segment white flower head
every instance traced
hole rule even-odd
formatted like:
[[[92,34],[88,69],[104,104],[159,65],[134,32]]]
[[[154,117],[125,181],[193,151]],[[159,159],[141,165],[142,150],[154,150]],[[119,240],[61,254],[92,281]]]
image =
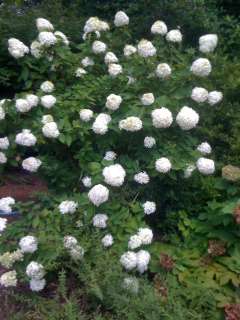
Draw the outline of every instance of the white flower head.
[[[15,203],[15,200],[11,197],[4,197],[0,199],[0,210],[4,212],[5,213],[11,213],[12,211],[12,207]],[[2,225],[3,227],[4,220],[1,220]],[[1,232],[1,228],[0,226],[0,230]]]
[[[58,208],[62,215],[63,214],[70,214],[68,213],[73,214],[77,209],[78,205],[79,204],[73,201],[65,200],[66,201],[62,201]]]
[[[32,42],[30,46],[30,49],[31,55],[37,59],[39,59],[42,55],[42,46],[39,41],[36,40]]]
[[[93,111],[89,109],[82,109],[81,111],[80,109],[79,115],[81,120],[85,122],[89,122],[92,119],[93,115]]]
[[[138,43],[137,47],[138,53],[138,54],[143,57],[146,58],[146,57],[150,57],[155,55],[157,51],[156,49],[150,41],[143,39]]]
[[[108,234],[104,236],[101,241],[104,247],[107,247],[105,248],[112,246],[114,242],[113,238],[111,234]]]
[[[91,177],[87,176],[86,176],[82,178],[82,182],[85,187],[90,188],[92,185],[92,181]]]
[[[111,77],[115,77],[122,73],[123,72],[122,67],[120,64],[112,63],[108,65],[108,72]]]
[[[55,87],[54,88],[54,84],[50,81],[46,81],[41,84],[40,89],[45,93],[49,93],[53,92]]]
[[[23,160],[22,165],[23,169],[24,169],[30,172],[37,172],[42,163],[41,160],[38,159],[34,157],[30,157]]]
[[[7,162],[7,158],[5,154],[2,152],[0,152],[0,164],[5,164]]]
[[[222,92],[218,91],[212,91],[210,92],[209,92],[208,96],[207,100],[208,98],[208,102],[210,105],[214,105],[222,101],[223,97],[223,96]]]
[[[156,69],[156,73],[157,77],[159,77],[161,79],[165,79],[169,78],[172,72],[171,67],[166,63],[162,63],[158,64],[158,65]]]
[[[132,132],[138,131],[142,129],[142,122],[140,118],[133,116],[131,116],[127,118],[122,120],[119,122],[119,126],[120,130],[124,130]]]
[[[105,64],[118,63],[118,59],[114,53],[112,52],[107,52],[104,58],[104,60]]]
[[[48,114],[47,115],[43,115],[42,118],[41,123],[44,124],[51,122],[54,122],[54,120],[52,116],[53,115]]]
[[[38,18],[37,20],[36,18],[36,25],[39,32],[44,31],[53,31],[54,29],[53,25],[46,19],[42,18]]]
[[[120,106],[120,105],[122,102],[122,97],[119,95],[113,94],[111,94],[107,97],[105,105],[108,109],[113,111],[117,110]]]
[[[208,142],[202,142],[199,146],[198,144],[197,150],[203,154],[210,154],[212,151],[212,149]]]
[[[141,240],[141,241],[143,245],[147,245],[151,244],[153,237],[153,233],[151,229],[147,228],[139,228],[138,232],[137,236],[138,235]]]
[[[105,153],[104,160],[111,161],[115,160],[117,156],[117,154],[113,151],[108,151]]]
[[[204,88],[198,87],[196,87],[192,90],[191,97],[194,101],[198,103],[202,103],[206,101],[208,98],[208,91]]]
[[[39,100],[38,96],[37,96],[33,94],[27,94],[25,99],[26,99],[29,104],[31,107],[32,108],[37,106],[39,102]]]
[[[93,59],[89,57],[86,57],[82,59],[81,62],[84,67],[93,66],[94,64],[94,63]]]
[[[72,236],[65,236],[63,240],[63,242],[64,248],[68,249],[72,249],[74,247],[78,244],[78,242],[76,238]]]
[[[19,245],[22,252],[25,253],[32,253],[36,251],[38,247],[38,242],[36,237],[32,236],[26,236],[20,239],[22,240],[19,241]]]
[[[38,40],[42,46],[49,47],[54,46],[52,45],[56,44],[57,40],[56,36],[51,32],[45,31],[41,31],[38,36]]]
[[[156,170],[161,173],[167,173],[171,170],[172,166],[172,165],[169,159],[164,157],[163,157],[156,160],[155,165]]]
[[[147,135],[144,139],[144,147],[147,148],[151,148],[155,146],[156,145],[156,141],[154,137],[148,136]]]
[[[94,32],[98,34],[99,33],[103,31],[105,31],[109,30],[109,26],[106,22],[101,20],[97,17],[90,17],[86,22],[84,28],[85,36],[89,33]]]
[[[41,97],[41,105],[46,108],[48,109],[52,108],[55,104],[57,100],[56,99],[53,95],[45,95]]]
[[[46,285],[46,280],[44,279],[31,279],[30,282],[30,287],[31,291],[36,292],[42,291]]]
[[[147,106],[153,104],[155,100],[153,93],[146,93],[141,96],[141,100],[142,104]]]
[[[25,113],[31,110],[32,107],[26,99],[17,99],[16,102],[15,106],[16,106],[17,111],[21,113]]]
[[[137,257],[136,253],[131,251],[127,251],[121,256],[120,261],[121,265],[128,271],[132,270],[133,269],[137,266]]]
[[[34,279],[40,280],[41,279],[44,277],[45,273],[43,265],[40,264],[40,263],[33,261],[29,263],[26,269],[26,274],[29,278]]]
[[[0,149],[5,150],[7,150],[8,149],[10,144],[9,141],[8,137],[2,137],[4,138],[0,138]]]
[[[194,75],[201,77],[206,77],[211,73],[212,69],[212,68],[211,64],[209,60],[205,58],[200,58],[196,60],[192,63],[190,70]]]
[[[35,145],[37,141],[36,137],[33,135],[29,129],[23,129],[21,133],[17,134],[15,140],[16,144],[17,144],[29,147]]]
[[[173,121],[173,119],[172,114],[170,110],[164,107],[161,107],[163,108],[153,110],[151,114],[152,118],[152,122],[154,127],[157,128],[166,128],[170,127]]]
[[[6,114],[5,113],[5,112],[2,106],[0,104],[0,121],[5,119]]]
[[[69,41],[67,37],[64,33],[60,31],[56,31],[55,33],[54,31],[54,34],[60,42],[61,42],[65,45],[67,46],[69,45]]]
[[[204,175],[210,175],[214,173],[215,171],[215,164],[213,160],[206,158],[202,157],[198,159],[196,163],[196,166],[200,173],[202,173]]]
[[[162,35],[162,36],[166,34],[168,30],[167,26],[163,21],[157,20],[159,21],[155,21],[151,28],[151,33],[155,34]]]
[[[126,14],[126,13],[122,11],[118,11],[115,15],[114,21],[114,25],[117,27],[121,27],[129,24],[129,18]]]
[[[167,34],[166,36],[166,40],[169,42],[179,43],[182,42],[182,33],[179,31],[181,30],[175,29],[174,30],[170,30]]]
[[[1,218],[0,216],[0,233],[5,230],[6,226],[7,226],[7,222],[8,222],[6,218]],[[1,208],[4,206],[0,205],[0,210],[4,211],[6,214],[6,211]],[[1,198],[0,202],[2,200]]]
[[[148,251],[144,250],[140,250],[137,254],[137,269],[141,274],[145,272],[148,268],[148,265],[150,261],[151,257]]]
[[[98,213],[100,214],[96,214],[93,218],[93,226],[98,228],[103,229],[107,227],[107,224],[108,216],[105,214]]]
[[[131,236],[128,242],[128,248],[131,250],[133,250],[140,247],[142,244],[142,239],[138,236],[140,235],[134,235],[132,236]]]
[[[141,206],[143,206],[144,212],[147,215],[149,215],[155,212],[156,210],[156,204],[155,202],[147,201]]]
[[[199,50],[204,53],[209,53],[214,51],[217,45],[218,41],[218,36],[215,34],[206,34],[208,35],[204,35],[199,38]]]
[[[137,183],[141,184],[145,184],[149,183],[150,179],[148,174],[144,171],[142,172],[140,172],[134,175],[134,179]]]
[[[184,171],[184,178],[186,179],[190,178],[192,174],[196,168],[196,166],[194,165],[188,165],[186,169]]]
[[[125,45],[124,50],[124,56],[128,57],[136,53],[137,51],[136,47],[135,47],[132,45]]]
[[[97,134],[104,135],[108,130],[108,124],[111,120],[111,116],[107,114],[103,113],[100,113],[96,118],[92,126],[92,130]]]
[[[0,285],[4,287],[16,287],[17,285],[17,274],[15,270],[11,271],[9,271],[2,274],[0,278]]]
[[[92,49],[95,54],[99,54],[104,53],[107,49],[107,45],[104,43],[98,40],[96,40],[93,42]]]
[[[22,42],[17,39],[13,38],[12,38],[8,40],[8,50],[11,55],[16,59],[18,59],[24,57],[25,55],[29,53],[29,48]]]
[[[88,194],[88,197],[91,202],[96,206],[98,207],[99,206],[103,203],[107,201],[109,197],[109,189],[104,186],[100,184],[98,184],[91,188]]]
[[[80,67],[78,68],[77,68],[75,72],[75,76],[79,78],[88,73],[87,72],[85,69],[84,69]]]
[[[113,164],[115,165],[111,165],[104,168],[102,173],[104,177],[104,182],[112,186],[119,187],[124,183],[124,178],[125,180],[126,173],[123,167],[119,164]]]
[[[60,133],[58,129],[57,124],[54,122],[48,122],[50,123],[46,123],[42,128],[42,132],[45,137],[50,138],[57,138],[60,134]]]
[[[185,106],[181,108],[181,109],[177,115],[176,120],[177,124],[179,125],[182,130],[190,130],[194,128],[198,124],[199,120],[199,114],[191,108]]]

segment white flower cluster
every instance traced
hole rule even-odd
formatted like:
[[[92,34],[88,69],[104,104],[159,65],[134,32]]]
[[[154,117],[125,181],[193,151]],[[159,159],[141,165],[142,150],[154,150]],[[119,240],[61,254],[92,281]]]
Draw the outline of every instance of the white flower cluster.
[[[94,32],[96,33],[97,37],[100,37],[100,32],[109,30],[109,24],[104,21],[103,21],[96,17],[92,17],[88,19],[85,24],[84,29],[83,39],[85,40],[86,39],[88,34]]]
[[[66,35],[60,31],[55,31],[54,34],[56,36],[57,40],[58,40],[67,46],[69,45],[69,41]]]
[[[43,266],[37,262],[33,261],[29,263],[26,269],[26,274],[30,279],[30,289],[37,292],[43,290],[46,284],[46,280],[43,278],[45,274],[45,271]]]
[[[196,168],[196,166],[192,164],[190,165],[188,165],[186,169],[184,171],[184,178],[186,178],[186,179],[190,177],[191,177],[191,176],[193,172]]]
[[[120,64],[112,63],[108,65],[108,70],[109,74],[111,77],[115,77],[122,73],[123,71],[122,66]]]
[[[42,163],[41,160],[38,159],[34,157],[30,157],[28,158],[24,160],[23,159],[22,165],[23,169],[24,169],[30,172],[37,172]]]
[[[82,178],[82,182],[85,187],[90,188],[92,186],[92,182],[91,177],[87,176],[86,176]]]
[[[91,202],[96,206],[98,207],[99,206],[103,203],[107,201],[109,197],[109,189],[104,186],[100,184],[98,184],[91,188],[88,194],[88,197],[90,201]]]
[[[18,144],[24,146],[30,147],[35,145],[37,141],[37,139],[31,132],[31,130],[27,129],[23,129],[21,133],[17,134],[15,140],[16,144]]]
[[[117,155],[114,151],[108,151],[105,153],[104,160],[108,161],[112,161],[116,159]]]
[[[114,242],[113,236],[110,234],[108,234],[104,236],[101,241],[104,247],[107,247],[105,248],[112,246]]]
[[[11,197],[5,197],[0,199],[0,210],[4,212],[5,213],[11,213],[12,211],[12,207],[15,203],[15,200]]]
[[[144,147],[146,148],[150,148],[154,147],[155,144],[156,146],[156,141],[154,137],[148,136],[147,135],[144,139]]]
[[[81,62],[84,67],[93,66],[94,64],[94,63],[93,59],[87,56],[81,60]]]
[[[75,260],[82,260],[82,259],[84,256],[85,250],[79,245],[77,240],[75,237],[71,236],[65,236],[63,241],[64,245],[64,246],[68,251],[71,257]]]
[[[208,102],[210,105],[214,105],[222,101],[223,97],[223,96],[222,92],[218,91],[211,91],[210,93],[209,91],[208,98]]]
[[[132,250],[133,250],[143,245],[147,245],[151,244],[153,238],[153,234],[151,229],[147,228],[139,228],[138,233],[130,237],[128,244],[128,248]]]
[[[146,106],[153,104],[155,100],[153,93],[146,93],[142,95],[141,100],[142,104]]]
[[[144,273],[147,270],[149,262],[151,257],[148,251],[144,250],[141,250],[136,253],[131,251],[128,251],[123,254],[120,259],[120,262],[124,268],[128,271],[133,270],[135,267],[140,273]]]
[[[98,213],[100,214],[96,214],[93,218],[93,226],[97,228],[103,229],[107,227],[107,224],[108,216],[105,214]]]
[[[100,113],[96,118],[92,126],[92,130],[97,134],[104,135],[108,130],[108,125],[111,120],[111,116],[107,114],[103,113]]]
[[[16,59],[22,58],[23,57],[27,54],[29,53],[29,48],[23,43],[17,39],[13,38],[12,38],[8,40],[8,50],[11,55]]]
[[[93,115],[93,111],[89,109],[82,109],[81,111],[80,109],[79,115],[81,120],[85,122],[89,122],[92,119]]]
[[[0,278],[0,285],[4,287],[16,287],[17,285],[17,274],[15,270],[11,271],[9,271],[2,274]]]
[[[201,36],[199,39],[199,50],[204,53],[209,53],[214,51],[217,45],[218,41],[218,36],[215,34],[206,34],[208,35]]]
[[[54,84],[50,81],[46,81],[41,84],[40,89],[45,93],[49,93],[53,92],[55,87],[54,88]]]
[[[62,201],[58,208],[62,215],[63,214],[69,214],[67,213],[73,214],[77,209],[78,205],[79,204],[73,201],[67,200],[63,201]]]
[[[128,57],[136,53],[137,51],[136,47],[135,47],[132,45],[125,45],[124,50],[124,56]]]
[[[52,116],[53,115],[48,114],[47,115],[43,115],[41,122],[41,123],[45,125],[47,123],[55,121],[54,120]]]
[[[107,109],[114,111],[118,109],[119,108],[121,103],[122,103],[122,97],[119,95],[111,94],[107,97],[105,105]]]
[[[171,170],[172,166],[172,165],[169,159],[164,157],[160,157],[162,158],[157,159],[155,163],[155,167],[158,172],[163,173],[167,173]]]
[[[157,50],[156,49],[150,41],[143,39],[138,43],[137,48],[137,50],[139,55],[145,58],[150,57],[156,55]]]
[[[42,132],[45,137],[49,138],[53,138],[53,139],[58,137],[60,134],[59,129],[58,131],[57,123],[55,122],[49,122],[45,124],[42,128]]]
[[[0,235],[2,231],[3,232],[5,229],[7,225],[7,219],[5,218],[0,218]]]
[[[182,35],[180,31],[181,30],[175,29],[174,30],[170,30],[167,34],[166,36],[166,40],[170,42],[178,43],[182,42]]]
[[[199,146],[198,144],[197,150],[203,154],[210,154],[212,151],[212,149],[208,142],[202,142]]]
[[[41,97],[41,105],[47,109],[48,109],[52,108],[55,104],[57,100],[53,95],[45,95]]]
[[[169,78],[172,72],[171,67],[166,63],[161,63],[160,65],[159,63],[156,69],[156,73],[157,77],[159,77],[161,79],[165,79]]]
[[[118,59],[116,55],[112,52],[107,52],[104,58],[105,65],[106,63],[107,65],[113,63],[118,63]]]
[[[196,163],[196,166],[200,173],[202,173],[204,175],[210,175],[214,173],[215,171],[215,164],[213,160],[202,157],[198,159]]]
[[[121,27],[129,24],[129,18],[126,14],[126,13],[122,11],[118,11],[115,16],[114,21],[114,25],[117,27]]]
[[[209,60],[205,58],[200,58],[196,60],[192,63],[190,70],[193,74],[198,76],[201,77],[206,77],[211,73],[212,69],[212,68],[211,64]]]
[[[75,72],[75,76],[79,78],[88,73],[87,72],[85,69],[84,69],[80,67],[78,68],[77,68]]]
[[[38,36],[38,40],[41,46],[46,47],[47,47],[47,48],[52,46],[56,44],[57,43],[57,39],[53,32],[47,31],[41,31]]]
[[[44,31],[53,31],[54,29],[53,25],[46,19],[42,18],[38,18],[37,20],[36,18],[36,25],[39,32]]]
[[[8,137],[2,137],[4,138],[0,138],[0,149],[5,150],[7,150],[8,149],[10,144],[9,141]]]
[[[13,264],[18,261],[22,261],[24,256],[23,255],[22,251],[19,249],[15,250],[17,251],[10,252],[6,252],[0,256],[0,263],[4,268],[8,269],[12,268]]]
[[[134,179],[137,183],[142,184],[148,184],[150,180],[150,178],[148,174],[144,171],[142,172],[140,172],[134,175]]]
[[[107,45],[103,42],[98,40],[95,40],[92,45],[92,51],[96,54],[100,54],[105,53],[107,49]]]
[[[128,131],[133,132],[141,130],[143,125],[141,119],[137,117],[133,116],[131,116],[124,119],[119,122],[119,127],[121,131],[122,129]]]
[[[166,24],[162,21],[158,20],[159,21],[155,21],[151,28],[151,33],[161,35],[163,36],[167,34],[168,29]]]
[[[204,88],[199,87],[195,87],[192,91],[191,97],[195,102],[200,103],[201,103],[205,102],[208,98],[208,91]]]
[[[177,115],[176,120],[177,124],[179,125],[182,130],[189,130],[193,129],[197,125],[199,121],[199,117],[198,113],[191,108],[187,106],[183,106]]]
[[[27,100],[25,99],[17,99],[16,102],[15,106],[16,106],[17,111],[21,113],[25,113],[31,110],[32,107],[31,106]]]
[[[111,165],[104,168],[102,174],[103,174],[105,183],[106,183],[112,186],[119,187],[124,183],[124,178],[125,180],[126,173],[123,167],[119,164],[113,164],[115,165]]]
[[[3,164],[7,162],[7,158],[5,154],[2,152],[0,152],[0,164]]]
[[[20,248],[22,253],[32,253],[36,251],[38,247],[38,241],[36,237],[32,236],[26,236],[22,238],[21,238],[19,242],[19,246]]]
[[[153,110],[151,114],[152,118],[152,122],[154,127],[159,128],[166,128],[170,127],[173,121],[173,119],[172,114],[170,110],[164,107],[161,107],[163,108]]]
[[[141,206],[143,206],[144,212],[147,215],[149,215],[155,212],[156,210],[156,204],[155,202],[147,201]]]

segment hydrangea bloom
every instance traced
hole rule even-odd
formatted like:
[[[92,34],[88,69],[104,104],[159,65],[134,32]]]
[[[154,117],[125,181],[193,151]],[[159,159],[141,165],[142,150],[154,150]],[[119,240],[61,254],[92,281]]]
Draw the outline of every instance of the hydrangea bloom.
[[[92,58],[86,57],[82,59],[81,62],[84,67],[93,66],[94,64],[94,62]]]
[[[7,162],[7,158],[5,154],[2,152],[0,152],[0,164],[3,164]]]
[[[199,38],[199,50],[204,53],[209,53],[214,51],[217,45],[218,41],[218,36],[215,34],[206,34],[208,35],[204,35]]]
[[[178,43],[182,42],[182,35],[180,31],[181,30],[175,29],[174,30],[170,30],[167,34],[166,36],[166,40],[170,42]]]
[[[128,248],[132,250],[133,250],[140,247],[142,244],[142,240],[139,235],[135,235],[131,236],[128,242]]]
[[[37,96],[33,94],[27,94],[25,99],[26,99],[29,104],[31,107],[32,108],[37,106],[39,102],[39,100],[38,96]]]
[[[75,76],[79,78],[88,73],[87,72],[85,69],[84,69],[80,67],[76,69],[78,70],[75,71]]]
[[[105,64],[118,63],[118,59],[114,53],[112,52],[107,52],[104,58],[104,60]]]
[[[156,74],[159,78],[164,79],[165,79],[169,78],[172,72],[171,67],[166,63],[162,63],[158,64],[158,65],[156,69]]]
[[[36,40],[32,42],[30,46],[30,51],[32,55],[33,56],[38,59],[39,58],[42,56],[42,47],[39,41]]]
[[[181,109],[177,115],[176,120],[177,124],[179,125],[182,130],[189,130],[193,128],[197,125],[199,121],[199,117],[198,113],[191,108],[185,106],[181,108]]]
[[[54,84],[50,81],[46,81],[41,84],[40,89],[45,93],[49,93],[53,92],[55,87],[54,88]]]
[[[203,154],[210,154],[212,151],[212,149],[210,145],[208,145],[210,144],[206,142],[202,142],[199,146],[198,144],[197,150]]]
[[[92,182],[91,177],[86,176],[82,178],[82,182],[85,187],[90,188],[92,186]]]
[[[223,96],[222,92],[218,91],[211,91],[210,93],[209,91],[208,98],[208,102],[210,105],[214,105],[222,101],[223,97]]]
[[[69,45],[69,41],[66,35],[60,31],[56,31],[55,33],[54,31],[54,34],[60,42],[61,42],[65,45],[67,46]]]
[[[109,184],[109,185],[117,187],[121,186],[124,182],[124,181],[126,174],[126,173],[123,167],[119,164],[115,164],[104,168],[102,174],[103,174],[105,183]]]
[[[7,219],[5,218],[0,218],[0,233],[5,230],[5,229],[7,225]],[[7,211],[2,210],[2,207],[0,210],[4,211],[5,212]],[[0,202],[2,200],[1,198]]]
[[[115,16],[114,21],[115,26],[118,27],[124,26],[129,24],[129,18],[126,14],[126,13],[122,11],[118,11]]]
[[[10,213],[12,212],[12,208],[11,207],[15,204],[15,200],[11,197],[5,197],[0,199],[0,210],[4,212],[5,213]],[[2,222],[4,221],[2,220],[1,220]]]
[[[108,234],[104,236],[101,241],[104,247],[108,247],[112,246],[114,242],[113,238],[111,234]]]
[[[198,87],[196,87],[192,90],[191,97],[194,101],[198,103],[202,103],[206,101],[208,98],[208,91],[204,88]]]
[[[74,213],[77,209],[78,205],[77,203],[73,201],[66,200],[62,202],[61,203],[58,208],[61,213],[62,214],[66,214],[70,213],[70,214]]]
[[[0,138],[0,149],[5,150],[7,150],[8,149],[10,144],[9,141],[8,137],[2,137],[4,138]]]
[[[18,59],[23,57],[27,54],[29,53],[29,48],[23,43],[17,39],[13,38],[12,38],[8,40],[8,50],[11,55],[15,58]]]
[[[117,110],[120,106],[120,105],[122,102],[122,97],[119,95],[113,94],[111,94],[107,97],[105,105],[108,109],[113,111]]]
[[[147,245],[151,244],[153,237],[153,233],[151,229],[147,228],[139,228],[138,232],[137,236],[138,235],[141,240],[141,241],[143,245]]]
[[[96,214],[93,218],[93,226],[99,228],[103,229],[107,227],[107,223],[108,217],[106,214]]]
[[[141,184],[145,184],[149,183],[150,179],[148,174],[144,171],[142,172],[140,172],[134,175],[134,179],[137,183]]]
[[[148,251],[144,250],[140,250],[137,254],[136,257],[137,255],[137,268],[139,272],[140,273],[142,274],[143,273],[148,269],[148,265],[150,261],[151,257]]]
[[[90,17],[86,22],[84,27],[84,31],[86,35],[89,33],[93,32],[97,33],[96,32],[106,31],[110,28],[109,27],[108,23],[105,22],[101,20],[97,17]]]
[[[81,120],[85,122],[87,122],[91,120],[93,116],[93,111],[89,109],[82,109],[81,111],[80,109],[79,115]]]
[[[190,71],[194,74],[201,77],[206,77],[211,73],[212,69],[212,68],[211,64],[209,60],[205,58],[199,58],[193,62],[191,66]]]
[[[32,107],[26,99],[17,99],[16,102],[15,106],[16,106],[17,111],[21,113],[25,113],[31,110]]]
[[[155,100],[153,93],[146,93],[142,95],[141,100],[142,104],[147,106],[153,104]]]
[[[24,256],[20,249],[17,249],[17,250],[10,253],[11,252],[6,252],[0,256],[0,263],[4,268],[8,269],[12,268],[13,264],[18,261],[22,261]],[[1,226],[1,221],[0,224]],[[5,220],[7,220],[6,218]]]
[[[108,130],[108,124],[111,120],[111,116],[108,116],[110,115],[104,113],[100,113],[96,118],[92,126],[92,130],[97,134],[104,135]]]
[[[137,49],[132,45],[125,45],[124,50],[124,56],[128,57],[137,52]]]
[[[107,201],[109,197],[109,190],[104,186],[100,184],[98,184],[91,188],[91,189],[88,194],[88,197],[91,202],[96,206],[98,207],[99,206],[103,203]]]
[[[26,272],[26,274],[29,278],[39,280],[43,278],[45,274],[44,268],[40,263],[33,261],[27,265]]]
[[[55,104],[57,100],[56,99],[53,95],[45,95],[41,97],[41,105],[46,108],[48,109],[52,108]]]
[[[106,44],[100,41],[97,40],[93,42],[92,49],[95,54],[100,54],[105,52],[107,48]]]
[[[155,138],[150,136],[146,136],[144,139],[144,147],[147,148],[152,148],[156,143],[156,142]]]
[[[121,265],[128,271],[134,269],[137,265],[137,257],[136,253],[131,251],[127,251],[121,256],[120,261]]]
[[[36,251],[38,247],[38,242],[36,237],[32,236],[26,236],[22,238],[21,239],[19,243],[20,248],[23,253],[32,253]]]
[[[173,119],[172,114],[170,110],[164,107],[161,107],[163,108],[153,110],[151,114],[152,118],[152,122],[154,127],[159,128],[166,128],[170,127],[173,121]]]
[[[39,33],[38,38],[39,41],[42,46],[49,47],[54,46],[52,45],[56,44],[57,40],[56,36],[51,32],[45,31],[43,31]]]
[[[151,28],[151,33],[155,34],[164,35],[167,33],[168,29],[167,30],[167,26],[163,21],[157,20],[159,21],[155,21]]]
[[[120,131],[121,129],[132,132],[138,131],[142,129],[142,122],[140,118],[134,116],[130,116],[132,117],[129,117],[120,121],[119,124]]]
[[[122,71],[122,66],[120,64],[112,63],[108,65],[108,71],[110,76],[115,77],[122,73],[123,69]]]
[[[113,151],[108,151],[105,153],[104,160],[111,161],[115,160],[117,156],[117,154]]]
[[[9,271],[2,274],[0,278],[0,285],[4,287],[16,287],[17,285],[17,274],[15,270],[11,271]]]
[[[49,123],[50,122],[54,122],[54,120],[52,116],[53,115],[48,114],[47,115],[43,115],[41,122],[43,124]]]
[[[143,206],[144,212],[147,215],[149,215],[155,212],[156,210],[156,204],[155,202],[147,201],[141,206]]]
[[[186,169],[184,171],[184,178],[186,178],[186,179],[190,177],[191,177],[191,176],[193,172],[196,168],[196,166],[194,165],[188,165]]]
[[[166,173],[170,171],[172,166],[171,162],[167,158],[163,157],[156,160],[155,165],[156,170],[161,173]]]
[[[150,41],[143,39],[138,43],[137,48],[137,50],[139,55],[145,58],[148,57],[154,56],[155,55],[157,51],[156,49]]]
[[[63,242],[65,248],[67,249],[71,249],[77,245],[78,243],[77,239],[75,237],[71,236],[65,236]]]
[[[36,292],[42,291],[46,285],[46,280],[44,279],[31,279],[30,282],[30,287],[31,291]]]
[[[57,124],[54,122],[48,122],[50,123],[46,123],[42,128],[42,132],[45,137],[50,138],[57,138],[60,134],[60,133],[58,129]]]
[[[210,175],[214,173],[215,171],[215,165],[213,160],[202,157],[198,159],[196,163],[197,168],[199,171],[201,173],[205,175]]]
[[[28,158],[24,160],[23,159],[22,165],[23,169],[24,169],[30,172],[37,172],[42,163],[41,160],[38,159],[34,157],[30,157]]]
[[[44,31],[53,31],[54,29],[53,25],[46,19],[42,18],[38,18],[37,20],[36,18],[36,25],[39,32]]]

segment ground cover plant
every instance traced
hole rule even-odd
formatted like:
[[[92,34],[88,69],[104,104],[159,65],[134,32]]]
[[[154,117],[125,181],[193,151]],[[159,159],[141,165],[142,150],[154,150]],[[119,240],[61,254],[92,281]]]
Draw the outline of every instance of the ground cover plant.
[[[33,292],[39,307],[35,308],[26,297],[25,303],[35,317],[49,318],[48,308],[63,303],[62,311],[67,319],[97,318],[116,319],[129,316],[129,319],[222,319],[220,308],[225,307],[228,313],[234,314],[239,302],[239,196],[238,185],[220,178],[222,160],[214,157],[212,148],[204,136],[208,125],[224,102],[224,94],[219,86],[219,63],[223,58],[217,54],[218,35],[207,34],[200,37],[198,49],[185,48],[181,28],[169,30],[165,22],[156,20],[150,27],[151,41],[144,39],[137,40],[131,30],[131,21],[124,11],[118,11],[111,24],[95,17],[89,18],[84,25],[81,44],[70,44],[66,35],[56,30],[49,20],[39,18],[36,22],[38,36],[29,46],[14,37],[8,40],[8,52],[18,62],[25,85],[23,92],[17,93],[14,99],[1,101],[1,120],[0,159],[2,171],[21,167],[28,172],[41,174],[48,181],[50,194],[40,196],[38,202],[22,204],[9,197],[0,199],[0,209],[7,214],[14,208],[21,212],[21,219],[8,226],[5,218],[0,219],[1,249],[0,263],[3,268],[0,283],[5,289],[22,287],[24,292],[16,294],[16,301]],[[54,300],[50,302],[44,298],[44,292],[54,292]],[[51,319],[61,319],[62,315],[52,313]],[[207,289],[209,296],[207,300],[200,298]],[[123,292],[130,295],[129,299],[123,298]],[[60,275],[59,288],[54,288]],[[132,309],[126,306],[130,300]]]

